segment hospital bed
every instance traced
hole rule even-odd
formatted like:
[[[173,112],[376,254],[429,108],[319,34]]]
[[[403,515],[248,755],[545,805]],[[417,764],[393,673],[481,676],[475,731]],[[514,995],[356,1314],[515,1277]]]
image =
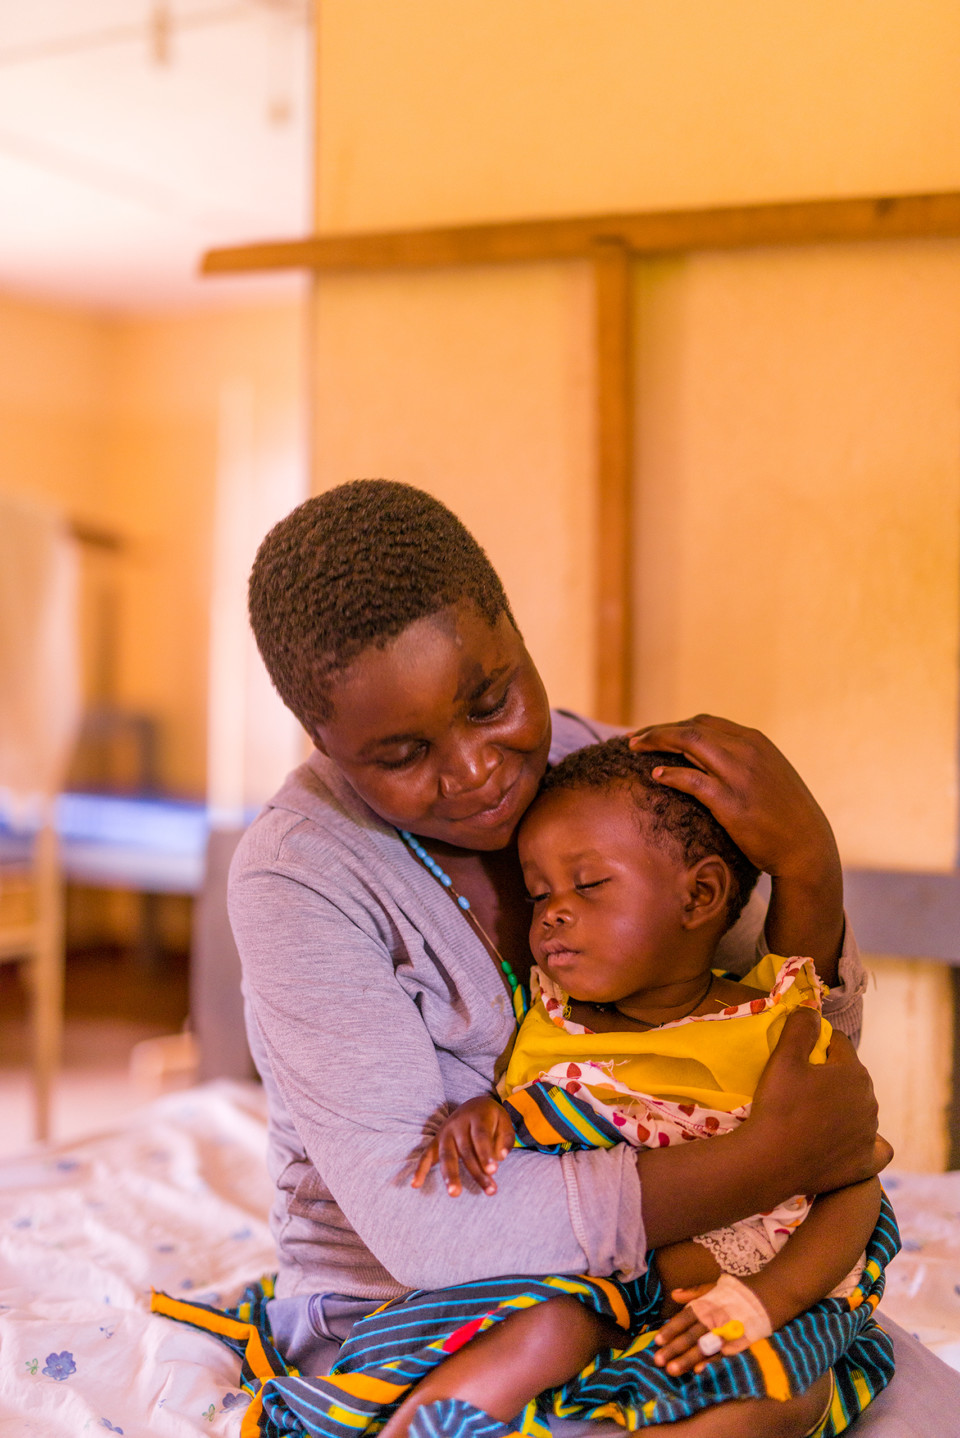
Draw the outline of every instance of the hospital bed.
[[[81,1434],[116,1433],[128,1438],[238,1435],[248,1399],[238,1385],[239,1362],[218,1340],[149,1313],[150,1288],[217,1305],[234,1303],[246,1284],[271,1268],[273,1251],[266,1221],[271,1192],[265,1169],[266,1121],[262,1090],[254,1083],[222,1080],[160,1098],[121,1123],[78,1142],[36,1148],[0,1167],[0,1435],[74,1438]],[[905,1248],[890,1270],[884,1313],[918,1335],[929,1348],[960,1370],[960,1172],[937,1175],[888,1174],[885,1179],[901,1220]],[[952,1412],[958,1425],[928,1428],[932,1438],[960,1430],[960,1375]],[[924,1376],[914,1377],[917,1404],[922,1409]]]

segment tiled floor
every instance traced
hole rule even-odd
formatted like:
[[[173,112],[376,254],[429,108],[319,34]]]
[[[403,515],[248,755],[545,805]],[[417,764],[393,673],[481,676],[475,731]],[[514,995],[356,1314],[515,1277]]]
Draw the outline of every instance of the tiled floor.
[[[60,1141],[92,1132],[127,1113],[153,1094],[130,1078],[130,1057],[135,1044],[181,1030],[188,1007],[186,957],[168,955],[155,967],[147,968],[131,954],[103,952],[70,955],[67,965],[63,1065],[54,1094],[52,1137]],[[0,967],[0,1159],[19,1151],[33,1141],[34,1125],[32,1081],[28,1065],[30,1037],[27,999],[22,980],[14,964]]]

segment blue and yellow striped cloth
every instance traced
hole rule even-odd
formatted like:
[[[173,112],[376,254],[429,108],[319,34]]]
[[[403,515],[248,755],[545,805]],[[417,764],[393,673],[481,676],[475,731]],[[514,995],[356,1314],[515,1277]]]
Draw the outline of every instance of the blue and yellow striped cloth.
[[[153,1310],[217,1335],[242,1357],[242,1384],[253,1396],[241,1429],[242,1438],[350,1438],[378,1431],[413,1384],[469,1339],[517,1311],[562,1293],[574,1296],[624,1329],[624,1347],[603,1352],[569,1383],[531,1403],[506,1429],[463,1403],[424,1417],[428,1429],[449,1438],[490,1438],[503,1431],[548,1438],[548,1417],[614,1419],[628,1430],[673,1422],[727,1400],[769,1397],[784,1400],[805,1390],[831,1367],[835,1378],[833,1402],[820,1430],[823,1438],[841,1434],[888,1382],[893,1373],[892,1344],[873,1316],[883,1290],[884,1268],[900,1247],[893,1212],[885,1198],[859,1286],[848,1299],[827,1298],[780,1330],[739,1355],[712,1362],[701,1373],[672,1378],[651,1361],[662,1296],[655,1268],[632,1282],[564,1275],[495,1278],[432,1292],[417,1291],[383,1306],[357,1324],[330,1376],[306,1376],[288,1368],[272,1343],[265,1308],[273,1287],[268,1279],[248,1290],[238,1308],[225,1312],[155,1294]]]

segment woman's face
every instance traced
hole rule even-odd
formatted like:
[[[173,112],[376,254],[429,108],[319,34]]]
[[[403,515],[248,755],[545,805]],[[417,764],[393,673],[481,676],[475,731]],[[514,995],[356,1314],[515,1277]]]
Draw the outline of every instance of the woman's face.
[[[415,622],[382,648],[369,647],[336,679],[332,689],[333,715],[316,729],[315,745],[335,762],[358,795],[382,818],[400,828],[460,847],[487,851],[505,848],[535,794],[546,766],[551,734],[548,702],[540,679],[520,636],[504,614],[492,627],[472,604],[461,604]]]

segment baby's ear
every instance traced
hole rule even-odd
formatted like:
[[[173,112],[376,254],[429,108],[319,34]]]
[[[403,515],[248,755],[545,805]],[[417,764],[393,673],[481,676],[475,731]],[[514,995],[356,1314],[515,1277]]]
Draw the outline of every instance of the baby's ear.
[[[687,872],[687,900],[684,910],[684,928],[692,930],[714,922],[725,915],[731,884],[730,870],[724,860],[715,855],[706,857],[690,867]]]

